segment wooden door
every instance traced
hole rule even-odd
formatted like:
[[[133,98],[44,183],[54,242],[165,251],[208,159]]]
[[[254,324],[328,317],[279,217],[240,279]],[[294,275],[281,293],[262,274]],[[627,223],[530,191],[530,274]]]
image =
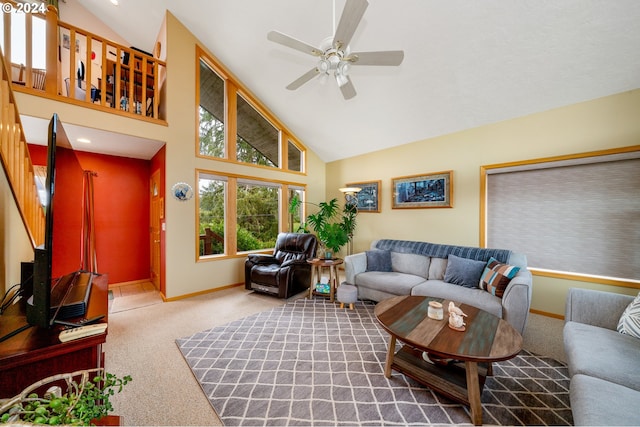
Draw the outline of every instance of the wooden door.
[[[150,236],[150,251],[151,255],[150,264],[150,277],[152,282],[156,289],[161,290],[161,285],[160,281],[161,273],[161,220],[164,215],[163,199],[160,190],[160,170],[156,170],[151,177],[151,183]]]

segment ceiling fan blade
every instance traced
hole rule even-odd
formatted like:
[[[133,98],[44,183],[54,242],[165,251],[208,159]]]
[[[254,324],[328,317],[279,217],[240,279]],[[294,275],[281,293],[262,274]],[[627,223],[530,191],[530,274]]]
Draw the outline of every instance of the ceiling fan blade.
[[[304,42],[298,40],[285,34],[281,33],[277,31],[270,31],[267,36],[268,40],[275,42],[290,48],[309,54],[313,56],[318,56],[322,55],[322,51]]]
[[[340,89],[345,100],[348,100],[356,96],[356,91],[354,86],[350,78],[348,76],[346,77],[347,81],[345,85],[340,86]]]
[[[353,35],[361,20],[368,5],[367,0],[347,0],[335,34],[333,43],[335,48],[344,48],[349,44]]]
[[[319,74],[319,71],[317,67],[314,67],[314,68],[310,70],[300,77],[294,81],[289,84],[289,85],[285,87],[290,90],[294,90],[298,88]]]
[[[343,59],[349,61],[354,65],[363,65],[386,66],[397,66],[402,63],[404,56],[404,52],[400,50],[401,51],[387,51],[365,52],[356,52],[352,53],[347,57]]]

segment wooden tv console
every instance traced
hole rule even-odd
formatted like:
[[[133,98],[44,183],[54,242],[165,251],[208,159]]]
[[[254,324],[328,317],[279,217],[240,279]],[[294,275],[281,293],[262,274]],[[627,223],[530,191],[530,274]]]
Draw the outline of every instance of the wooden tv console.
[[[106,340],[107,331],[101,334],[63,343],[59,342],[58,335],[63,327],[57,326],[51,329],[32,327],[0,343],[0,398],[7,398],[15,396],[28,386],[48,376],[80,370],[104,367],[104,355],[102,347]],[[94,277],[86,317],[90,318],[101,315],[105,316],[100,322],[107,322],[108,306],[108,280],[106,275],[98,275]],[[4,336],[26,324],[25,300],[23,299],[7,309],[0,317],[0,336]]]

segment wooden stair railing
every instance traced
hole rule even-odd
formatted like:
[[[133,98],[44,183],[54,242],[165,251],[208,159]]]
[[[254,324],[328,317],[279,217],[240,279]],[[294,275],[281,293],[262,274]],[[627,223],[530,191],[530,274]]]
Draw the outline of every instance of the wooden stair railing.
[[[34,248],[44,243],[45,214],[37,192],[34,172],[18,110],[11,85],[11,75],[1,51],[0,52],[1,69],[0,90],[0,159],[12,191],[13,196],[32,244]]]

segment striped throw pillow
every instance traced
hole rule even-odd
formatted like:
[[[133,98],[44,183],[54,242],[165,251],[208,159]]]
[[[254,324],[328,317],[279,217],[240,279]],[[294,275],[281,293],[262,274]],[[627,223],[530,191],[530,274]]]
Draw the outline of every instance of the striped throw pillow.
[[[633,301],[626,308],[618,322],[617,331],[626,334],[633,336],[640,339],[640,292]]]
[[[489,292],[495,296],[502,298],[505,290],[512,278],[516,276],[520,269],[520,267],[510,265],[498,262],[495,258],[491,257],[488,262],[480,278],[479,287]]]

